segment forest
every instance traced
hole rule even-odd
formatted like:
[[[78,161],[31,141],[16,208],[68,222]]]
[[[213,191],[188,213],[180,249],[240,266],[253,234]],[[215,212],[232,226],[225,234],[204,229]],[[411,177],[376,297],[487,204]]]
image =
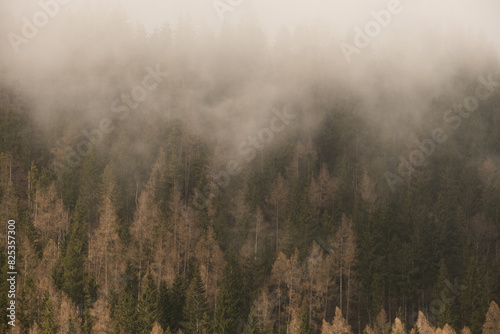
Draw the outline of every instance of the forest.
[[[99,333],[248,334],[455,334],[500,334],[500,115],[500,56],[486,37],[463,30],[436,30],[424,27],[405,43],[397,31],[387,30],[374,47],[365,49],[348,66],[334,38],[325,27],[309,24],[280,29],[274,37],[266,34],[252,16],[217,33],[185,16],[150,33],[120,12],[79,15],[65,11],[14,56],[6,38],[0,50],[0,218],[6,228],[0,229],[0,302],[2,309],[0,333],[81,334]],[[15,220],[16,259],[15,326],[9,323],[9,292],[8,223]],[[0,33],[4,36],[12,17],[0,10]]]

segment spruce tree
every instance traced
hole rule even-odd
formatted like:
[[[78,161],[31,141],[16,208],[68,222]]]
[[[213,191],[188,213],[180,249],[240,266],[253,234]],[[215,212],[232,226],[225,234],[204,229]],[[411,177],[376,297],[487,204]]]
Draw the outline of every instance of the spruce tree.
[[[254,312],[253,311],[249,314],[247,322],[244,329],[244,334],[259,334],[260,332],[258,326],[258,322]]]
[[[37,294],[35,282],[34,278],[32,276],[28,276],[21,291],[19,299],[19,315],[18,317],[22,328],[30,328],[35,320],[37,319],[38,315],[37,298]]]
[[[138,333],[137,295],[138,285],[137,276],[129,261],[127,268],[123,276],[123,282],[124,286],[122,291],[119,295],[118,305],[117,306],[113,313],[115,320],[116,330],[119,334],[121,332],[130,333]]]
[[[223,284],[220,294],[215,314],[214,325],[214,334],[220,334],[231,333],[235,332],[238,324],[237,320],[239,317],[241,310],[242,303],[240,297],[243,286],[239,274],[240,271],[235,260],[232,260],[227,263],[224,273]]]
[[[77,334],[77,330],[73,321],[72,317],[70,316],[68,320],[68,332],[67,330],[66,334]]]
[[[443,259],[440,262],[440,266],[438,276],[436,283],[434,287],[434,291],[433,296],[435,306],[431,301],[431,313],[436,317],[437,321],[437,325],[442,328],[447,324],[453,326],[454,322],[452,319],[451,310],[451,304],[456,297],[453,291],[449,291],[448,287],[446,286],[446,282],[450,283],[449,282],[448,271]],[[445,298],[450,300],[442,300],[443,292],[447,292]]]
[[[43,306],[43,310],[41,315],[40,324],[40,334],[52,334],[57,333],[57,327],[55,321],[54,309],[53,304],[47,292],[46,292],[44,297]]]
[[[68,244],[64,258],[62,259],[63,275],[62,290],[67,293],[70,298],[78,305],[83,304],[84,295],[83,291],[84,285],[84,261],[83,257],[84,249],[84,245],[82,240],[81,233],[83,232],[79,221],[74,221],[71,235]]]
[[[84,289],[84,293],[83,318],[83,332],[86,334],[91,334],[94,323],[94,319],[90,311],[97,299],[98,298],[97,293],[98,287],[93,276],[87,277],[86,283]]]
[[[169,290],[166,282],[163,279],[160,284],[159,290],[158,303],[158,322],[162,328],[169,328],[172,323],[171,314],[172,316],[172,303]]]
[[[177,276],[174,281],[171,294],[171,307],[169,311],[169,317],[170,325],[172,332],[176,333],[179,329],[182,321],[184,320],[183,311],[186,301],[186,293],[183,280],[180,276]]]
[[[309,314],[308,309],[306,304],[305,303],[301,309],[300,320],[299,330],[298,334],[312,334],[312,332],[309,321]]]
[[[155,282],[150,272],[146,277],[146,283],[143,289],[143,293],[139,302],[139,317],[141,333],[150,333],[155,323],[158,319],[158,295]]]
[[[183,312],[185,321],[181,324],[186,334],[194,334],[203,333],[204,318],[208,310],[205,290],[203,282],[198,268],[195,268],[191,282],[186,294],[186,303]]]

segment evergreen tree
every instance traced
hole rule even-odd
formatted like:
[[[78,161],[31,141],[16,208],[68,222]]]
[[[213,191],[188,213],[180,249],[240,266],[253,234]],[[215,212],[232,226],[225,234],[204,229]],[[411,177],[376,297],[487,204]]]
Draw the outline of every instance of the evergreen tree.
[[[115,320],[115,326],[118,333],[122,332],[127,333],[138,333],[139,328],[138,323],[137,300],[138,282],[136,274],[129,261],[126,270],[122,277],[123,279],[123,289],[119,296],[118,304],[113,313]]]
[[[239,274],[240,270],[235,260],[230,260],[226,266],[224,272],[223,285],[219,297],[214,319],[214,334],[234,333],[238,324],[238,319],[241,312],[242,303],[240,297],[242,289],[241,279]]]
[[[81,239],[82,231],[81,222],[75,220],[66,250],[66,254],[62,260],[63,277],[62,290],[67,293],[70,298],[79,306],[84,300],[84,295],[83,291],[84,285],[84,260],[83,256],[84,252],[84,244],[82,238]]]
[[[19,298],[19,313],[18,317],[22,328],[30,328],[34,322],[38,317],[37,292],[34,278],[32,276],[28,276],[21,291]]]
[[[173,332],[175,333],[179,330],[180,326],[184,319],[183,312],[185,306],[186,300],[186,292],[183,279],[179,276],[177,276],[174,281],[171,294],[171,308],[167,311],[169,315],[168,318],[170,322],[170,326]]]
[[[258,326],[258,322],[254,312],[253,311],[249,314],[247,322],[244,329],[244,334],[260,334],[260,332]]]
[[[159,290],[158,301],[158,319],[159,325],[163,328],[169,328],[172,322],[171,316],[172,314],[172,308],[170,292],[168,288],[167,284],[163,279],[160,284]]]
[[[83,318],[83,330],[85,334],[91,334],[94,323],[94,319],[91,313],[91,310],[98,297],[97,295],[98,287],[93,276],[87,277],[86,283],[84,289],[84,293]]]
[[[138,316],[140,323],[140,333],[150,333],[155,323],[158,319],[158,295],[155,282],[150,272],[146,277],[146,283],[143,289],[143,293],[139,302],[139,312]]]
[[[68,320],[68,329],[66,333],[67,334],[77,334],[77,330],[73,321],[72,317],[70,316]]]
[[[496,334],[500,333],[500,310],[497,304],[493,301],[490,304],[489,309],[486,315],[486,320],[482,328],[483,330],[483,334]]]
[[[431,302],[431,312],[436,318],[438,326],[442,328],[447,324],[453,326],[454,322],[452,319],[451,310],[451,304],[456,298],[453,291],[449,291],[449,289],[446,285],[446,282],[450,283],[449,282],[448,272],[445,264],[443,258],[440,262],[440,266],[437,280],[435,285],[433,294],[434,302]],[[443,298],[444,292],[447,292],[445,296],[446,300],[442,300]]]
[[[312,331],[310,325],[309,315],[308,308],[306,304],[305,303],[301,309],[299,330],[298,334],[312,334]]]
[[[204,285],[198,268],[195,268],[191,282],[186,294],[186,303],[183,312],[185,321],[181,324],[186,334],[196,334],[203,333],[204,318],[208,310]]]
[[[151,334],[165,334],[165,330],[164,332],[162,328],[159,324],[160,323],[155,322],[154,325],[153,327],[152,325],[152,329],[150,333]]]
[[[57,333],[57,327],[55,321],[55,317],[53,304],[47,292],[46,291],[44,298],[43,305],[43,309],[40,320],[40,334],[52,334]]]
[[[482,323],[478,320],[484,317],[484,313],[481,314],[480,296],[481,292],[478,285],[479,277],[479,265],[475,256],[470,256],[467,266],[465,268],[465,284],[466,288],[462,291],[460,296],[461,312],[461,317],[463,320],[463,325],[469,327],[473,332],[477,332],[480,330]]]

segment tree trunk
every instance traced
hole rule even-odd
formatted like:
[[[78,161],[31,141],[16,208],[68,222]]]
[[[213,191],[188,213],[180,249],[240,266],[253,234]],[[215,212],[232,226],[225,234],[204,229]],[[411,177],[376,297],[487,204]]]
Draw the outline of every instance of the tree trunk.
[[[350,298],[350,294],[351,276],[350,275],[351,267],[349,263],[348,269],[348,273],[347,280],[348,278],[347,285],[347,297],[346,314],[346,320],[349,321],[349,310]]]

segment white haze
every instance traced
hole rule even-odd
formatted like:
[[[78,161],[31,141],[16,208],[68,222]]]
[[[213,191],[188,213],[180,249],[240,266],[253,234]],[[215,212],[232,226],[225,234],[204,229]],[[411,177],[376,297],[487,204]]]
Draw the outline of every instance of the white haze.
[[[312,83],[319,83],[323,91],[331,91],[331,105],[341,104],[346,92],[360,103],[358,112],[378,123],[384,136],[406,134],[409,126],[420,126],[431,102],[443,95],[461,95],[451,83],[458,69],[465,69],[472,79],[498,67],[498,58],[491,56],[500,49],[500,2],[492,0],[401,1],[403,9],[369,46],[353,57],[352,63],[347,63],[339,47],[340,40],[353,44],[353,28],[373,20],[370,11],[386,9],[389,1],[315,0],[245,0],[231,12],[225,13],[225,24],[220,21],[211,0],[160,0],[72,1],[17,53],[13,52],[7,37],[8,32],[20,33],[22,16],[30,18],[39,7],[36,1],[2,0],[0,7],[0,30],[2,38],[0,53],[0,71],[2,83],[15,88],[31,100],[38,122],[48,129],[60,120],[60,114],[78,115],[65,143],[71,144],[83,129],[91,127],[108,114],[111,102],[139,82],[146,73],[144,66],[134,67],[133,58],[154,67],[158,60],[143,54],[140,45],[126,44],[128,34],[140,33],[142,24],[149,35],[164,25],[169,25],[174,33],[182,22],[192,22],[197,36],[185,50],[193,70],[202,78],[205,88],[184,87],[184,96],[194,108],[179,116],[189,120],[200,136],[211,136],[229,156],[239,143],[265,125],[271,116],[271,110],[279,105],[288,104],[319,108],[307,88]],[[269,79],[267,69],[261,68],[261,73],[238,73],[245,70],[245,62],[219,70],[225,64],[220,57],[232,57],[246,47],[269,63],[290,51],[291,57],[278,78]],[[221,81],[221,75],[240,77],[245,78],[228,98],[209,97],[204,89]],[[315,110],[307,110],[301,121],[302,130],[314,129],[323,116]],[[182,79],[173,72],[167,84],[159,91],[180,89]],[[154,113],[162,107],[162,97],[152,94],[146,113]],[[109,17],[128,17],[130,30],[125,26],[115,26]],[[260,26],[269,48],[262,46],[254,24]],[[220,62],[216,78],[205,65]],[[286,41],[289,34],[289,45],[276,45],[275,41]],[[111,61],[112,67],[98,67]],[[244,26],[239,30],[230,30],[235,26]]]

